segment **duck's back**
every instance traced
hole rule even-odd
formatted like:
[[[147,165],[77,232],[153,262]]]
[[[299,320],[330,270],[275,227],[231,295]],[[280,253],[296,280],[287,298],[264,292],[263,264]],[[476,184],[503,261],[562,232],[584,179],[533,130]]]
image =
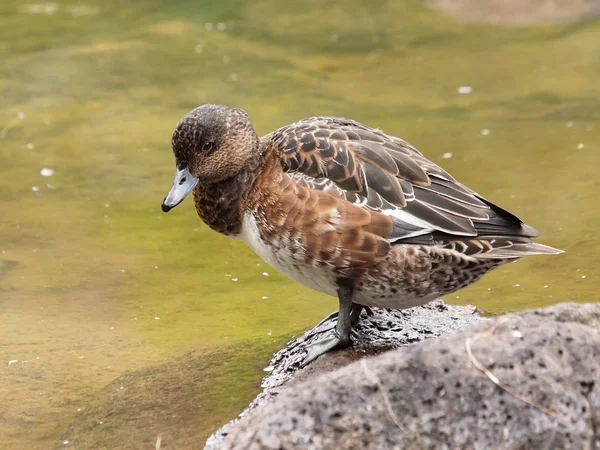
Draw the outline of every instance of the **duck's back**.
[[[279,129],[262,139],[279,153],[282,167],[298,185],[330,193],[366,210],[383,214],[391,219],[393,230],[385,237],[390,243],[413,244],[432,244],[454,246],[468,253],[487,253],[488,257],[501,258],[512,258],[529,254],[561,252],[543,245],[532,243],[531,238],[537,236],[537,231],[509,212],[493,204],[457,181],[447,172],[426,158],[415,148],[403,140],[349,119],[330,117],[316,117],[303,120]]]

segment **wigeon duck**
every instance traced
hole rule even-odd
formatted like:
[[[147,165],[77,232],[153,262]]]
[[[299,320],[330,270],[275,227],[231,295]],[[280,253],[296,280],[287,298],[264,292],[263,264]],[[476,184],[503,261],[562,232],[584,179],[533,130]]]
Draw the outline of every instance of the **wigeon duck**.
[[[303,285],[340,299],[335,326],[325,327],[319,340],[308,348],[303,366],[333,348],[350,344],[353,324],[358,320],[361,310],[372,306],[401,309],[418,306],[472,284],[492,269],[527,255],[563,253],[557,249],[531,241],[538,232],[511,213],[493,204],[459,182],[405,141],[349,119],[333,117],[314,117],[299,121],[259,138],[246,111],[208,104],[193,110],[180,121],[172,135],[172,146],[176,162],[176,176],[172,187],[162,204],[162,211],[167,212],[177,205],[192,191],[198,216],[213,230],[244,242],[275,269]]]

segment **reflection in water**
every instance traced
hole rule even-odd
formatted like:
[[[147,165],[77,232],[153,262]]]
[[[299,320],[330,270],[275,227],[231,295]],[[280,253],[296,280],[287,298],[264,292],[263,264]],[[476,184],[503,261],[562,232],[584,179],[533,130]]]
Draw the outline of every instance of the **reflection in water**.
[[[202,370],[198,383],[206,400],[185,411],[183,422],[172,421],[162,433],[163,443],[191,445],[241,408],[255,389],[268,355],[293,334],[309,327],[336,307],[336,301],[300,287],[275,273],[240,243],[213,235],[197,218],[189,201],[165,220],[159,204],[174,175],[169,137],[177,121],[196,105],[211,102],[246,108],[258,130],[264,132],[310,115],[346,115],[406,139],[462,181],[492,201],[516,213],[542,233],[541,242],[567,250],[567,254],[553,258],[533,258],[503,267],[447,301],[473,304],[490,313],[547,305],[564,300],[595,301],[593,286],[600,275],[597,238],[600,147],[597,75],[600,71],[600,23],[515,29],[459,24],[411,2],[341,5],[324,14],[320,3],[310,0],[292,5],[271,1],[255,2],[226,1],[207,5],[189,0],[168,6],[157,0],[124,4],[63,2],[30,4],[9,0],[0,5],[0,93],[3,107],[0,111],[0,198],[3,213],[0,222],[0,378],[0,398],[6,399],[0,429],[6,448],[79,446],[68,430],[94,429],[94,436],[109,447],[142,445],[134,433],[137,403],[132,402],[126,428],[101,428],[108,423],[88,412],[119,375],[170,362],[191,350],[207,355],[251,342],[253,351],[242,356],[233,351]],[[177,441],[180,423],[197,431]]]

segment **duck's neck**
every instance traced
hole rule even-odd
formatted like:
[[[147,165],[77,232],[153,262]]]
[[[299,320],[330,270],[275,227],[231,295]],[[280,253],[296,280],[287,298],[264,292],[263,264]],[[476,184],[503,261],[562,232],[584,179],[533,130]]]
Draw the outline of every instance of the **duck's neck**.
[[[272,165],[273,156],[261,144],[257,157],[250,161],[244,169],[234,176],[220,182],[207,184],[199,183],[193,191],[196,210],[201,219],[212,229],[226,236],[235,237],[240,234],[248,200],[259,181],[261,174],[267,167]]]

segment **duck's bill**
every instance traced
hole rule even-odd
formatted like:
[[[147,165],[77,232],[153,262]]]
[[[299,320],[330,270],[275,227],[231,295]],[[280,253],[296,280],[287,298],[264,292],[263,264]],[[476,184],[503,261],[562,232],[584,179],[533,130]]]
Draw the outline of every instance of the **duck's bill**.
[[[175,177],[173,185],[170,191],[163,201],[162,206],[161,205],[163,212],[167,212],[182,202],[189,193],[198,183],[198,179],[192,176],[187,168],[186,169],[178,170]]]

